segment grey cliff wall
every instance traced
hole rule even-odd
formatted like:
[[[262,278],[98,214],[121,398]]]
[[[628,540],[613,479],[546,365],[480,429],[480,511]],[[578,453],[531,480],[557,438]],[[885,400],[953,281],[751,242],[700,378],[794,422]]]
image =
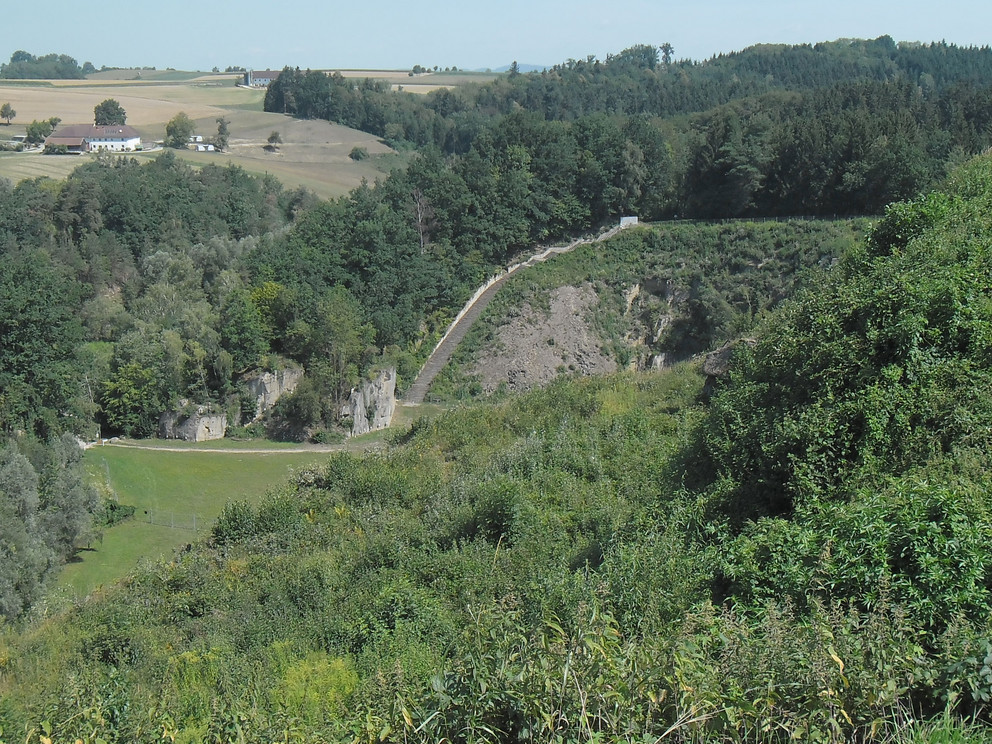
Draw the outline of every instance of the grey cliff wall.
[[[299,384],[304,375],[304,370],[300,368],[287,368],[272,372],[265,372],[257,376],[249,378],[244,381],[252,395],[256,397],[256,412],[252,421],[256,421],[266,412],[271,409],[282,396],[293,392]]]
[[[206,406],[199,406],[191,413],[184,411],[167,411],[160,416],[159,425],[159,437],[169,439],[181,439],[186,441],[199,442],[224,438],[227,426],[227,416],[223,413],[211,413]]]
[[[352,436],[387,428],[391,421],[396,405],[395,392],[396,374],[395,369],[390,368],[381,371],[374,379],[366,382],[353,390],[345,412],[352,420]]]

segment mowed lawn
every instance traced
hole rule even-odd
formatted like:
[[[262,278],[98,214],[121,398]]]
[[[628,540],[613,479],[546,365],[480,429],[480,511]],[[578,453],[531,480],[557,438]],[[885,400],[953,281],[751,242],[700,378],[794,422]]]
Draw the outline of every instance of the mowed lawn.
[[[246,500],[257,503],[266,492],[287,482],[294,470],[327,461],[327,452],[172,451],[107,446],[92,448],[85,453],[84,461],[91,480],[102,493],[115,496],[121,503],[136,506],[134,518],[104,531],[103,537],[79,553],[76,560],[65,567],[58,582],[60,589],[81,597],[126,575],[143,559],[155,560],[170,556],[177,548],[208,537],[214,520],[228,501]]]

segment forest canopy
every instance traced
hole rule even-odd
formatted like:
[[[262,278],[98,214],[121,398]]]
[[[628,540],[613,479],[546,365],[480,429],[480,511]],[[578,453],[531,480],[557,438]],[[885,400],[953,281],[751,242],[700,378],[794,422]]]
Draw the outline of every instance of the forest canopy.
[[[425,96],[395,93],[374,79],[356,83],[339,75],[287,67],[266,92],[265,110],[290,113],[303,118],[323,118],[374,133],[395,146],[435,147],[452,156],[478,149],[487,132],[508,128],[501,121],[525,112],[531,116],[526,139],[507,142],[531,150],[541,142],[561,142],[553,173],[562,182],[574,178],[568,169],[578,168],[588,186],[597,188],[609,207],[636,209],[641,218],[870,214],[880,212],[891,200],[907,198],[935,183],[952,166],[990,146],[992,50],[941,43],[899,43],[884,36],[874,40],[848,40],[812,45],[761,45],[701,62],[675,59],[670,45],[639,45],[603,59],[570,60],[542,71],[504,76],[490,83],[437,90]],[[611,131],[590,143],[585,133],[605,126]]]

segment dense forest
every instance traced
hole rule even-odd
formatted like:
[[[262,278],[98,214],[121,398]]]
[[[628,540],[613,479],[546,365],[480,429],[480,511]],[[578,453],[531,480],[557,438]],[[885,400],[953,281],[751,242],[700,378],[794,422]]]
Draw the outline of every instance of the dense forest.
[[[543,71],[505,76],[491,83],[435,91],[425,96],[392,93],[381,83],[370,79],[359,83],[335,74],[286,68],[266,93],[265,110],[332,120],[376,134],[394,145],[434,146],[453,156],[485,148],[486,133],[502,129],[505,145],[525,148],[535,161],[534,176],[567,185],[584,205],[591,189],[604,208],[636,212],[644,218],[864,214],[878,213],[891,200],[908,198],[946,173],[947,167],[990,146],[992,51],[945,44],[896,44],[887,36],[872,41],[850,40],[801,46],[763,45],[702,62],[674,61],[670,47],[637,46],[602,60],[572,60]],[[526,126],[500,123],[526,112]],[[555,159],[544,161],[553,147]]]
[[[547,389],[418,421],[377,455],[334,455],[326,465],[303,472],[257,507],[231,502],[215,525],[209,542],[137,571],[127,581],[23,636],[7,632],[0,641],[0,727],[58,741],[443,741],[845,741],[958,741],[987,738],[992,592],[988,352],[992,158],[985,156],[954,172],[941,190],[891,207],[872,235],[767,317],[735,354],[729,375],[707,393],[697,363],[659,372],[559,381]]]

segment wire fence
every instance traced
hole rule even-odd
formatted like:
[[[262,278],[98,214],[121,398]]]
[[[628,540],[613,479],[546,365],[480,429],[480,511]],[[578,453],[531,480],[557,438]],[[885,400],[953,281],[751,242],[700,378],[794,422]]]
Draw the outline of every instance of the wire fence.
[[[202,515],[176,512],[164,510],[153,510],[149,509],[135,515],[137,519],[153,525],[182,530],[197,532],[207,527],[208,523]]]

